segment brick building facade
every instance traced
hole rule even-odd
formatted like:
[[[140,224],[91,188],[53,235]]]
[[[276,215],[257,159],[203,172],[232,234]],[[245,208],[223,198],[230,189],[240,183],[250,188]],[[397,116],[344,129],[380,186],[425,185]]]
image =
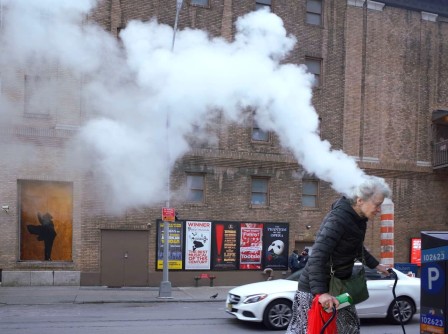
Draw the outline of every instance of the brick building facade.
[[[395,262],[409,262],[410,238],[420,237],[421,230],[447,230],[447,182],[445,165],[434,165],[434,147],[445,139],[436,137],[445,130],[444,116],[448,114],[448,40],[448,6],[447,2],[409,1],[390,1],[338,0],[306,1],[188,0],[183,3],[179,16],[179,31],[188,28],[205,30],[213,37],[223,36],[229,43],[235,37],[235,20],[262,5],[282,19],[287,32],[297,38],[297,42],[283,63],[306,64],[319,79],[319,84],[313,88],[312,102],[319,116],[321,138],[330,142],[333,149],[343,151],[354,158],[365,173],[385,177],[392,189],[395,208]],[[0,212],[0,268],[3,278],[18,272],[28,272],[31,284],[34,276],[46,272],[54,274],[53,285],[59,273],[80,273],[80,285],[158,285],[163,273],[157,269],[157,219],[161,218],[163,199],[146,207],[131,208],[118,212],[111,210],[106,195],[109,185],[100,175],[86,168],[87,162],[67,160],[75,151],[72,140],[86,121],[96,116],[90,102],[83,99],[82,90],[85,77],[72,74],[59,65],[46,65],[45,72],[64,79],[64,86],[53,86],[51,105],[44,104],[49,111],[43,113],[27,109],[27,87],[34,70],[20,62],[21,71],[10,71],[7,61],[0,62],[0,77],[3,112],[8,120],[1,124],[0,199],[5,209]],[[176,209],[180,220],[268,223],[286,223],[289,227],[289,250],[312,244],[320,223],[331,204],[339,196],[328,183],[309,175],[287,149],[281,147],[278,135],[271,131],[266,140],[254,140],[254,124],[249,116],[244,124],[216,120],[216,141],[195,145],[174,164],[170,180],[173,195],[170,205]],[[49,262],[30,256],[24,259],[22,250],[23,236],[27,233],[23,203],[37,195],[32,191],[35,181],[38,190],[53,194],[60,185],[71,194],[65,211],[56,215],[60,219],[69,212],[70,231],[62,231],[56,236],[54,248],[63,236],[67,237],[72,252]],[[133,20],[147,21],[156,16],[159,23],[173,26],[176,14],[176,1],[101,0],[85,21],[98,23],[109,35],[116,37]],[[134,266],[143,266],[143,282],[127,278],[109,281],[114,272],[114,249],[121,250],[120,242],[129,243],[138,234],[144,253]],[[258,270],[202,271],[217,275],[215,284],[234,285],[264,279],[262,268]],[[187,201],[176,193],[185,187],[187,176],[202,176],[202,201]],[[380,257],[380,218],[370,223],[365,243],[375,256]],[[269,180],[266,206],[253,205],[253,179]],[[199,271],[174,270],[169,273],[173,285],[192,285]],[[63,204],[51,195],[46,197],[47,205],[57,211]],[[303,197],[310,195],[313,205],[303,205]],[[22,78],[23,84],[17,84],[17,77]],[[1,29],[8,29],[6,19]]]

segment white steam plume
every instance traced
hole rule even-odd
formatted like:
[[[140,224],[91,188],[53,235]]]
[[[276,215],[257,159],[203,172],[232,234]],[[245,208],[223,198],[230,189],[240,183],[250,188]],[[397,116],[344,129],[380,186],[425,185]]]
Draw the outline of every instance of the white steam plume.
[[[243,119],[247,107],[255,108],[257,124],[264,130],[274,131],[280,138],[282,145],[290,149],[299,162],[307,171],[328,182],[341,194],[347,192],[365,177],[354,160],[341,151],[332,150],[330,143],[321,140],[318,134],[318,117],[311,103],[312,91],[312,77],[303,65],[281,64],[296,43],[295,38],[287,33],[280,18],[274,14],[263,11],[252,12],[237,20],[235,40],[231,43],[221,38],[212,38],[204,31],[188,29],[177,32],[174,50],[171,50],[173,31],[170,26],[160,24],[154,19],[148,22],[131,21],[121,33],[122,46],[112,36],[93,24],[81,24],[85,16],[96,5],[94,0],[63,1],[59,0],[3,0],[5,10],[1,37],[2,51],[0,58],[0,67],[28,66],[31,58],[35,67],[47,62],[56,62],[87,82],[84,91],[88,99],[88,107],[102,116],[85,123],[79,137],[95,158],[93,165],[106,175],[115,195],[115,205],[122,207],[149,205],[165,199],[167,179],[175,161],[190,150],[186,137],[194,135],[198,128],[206,128],[206,123],[220,112],[228,120],[238,122]],[[169,118],[169,146],[167,142],[167,118]],[[168,148],[170,159],[168,168],[167,153]]]

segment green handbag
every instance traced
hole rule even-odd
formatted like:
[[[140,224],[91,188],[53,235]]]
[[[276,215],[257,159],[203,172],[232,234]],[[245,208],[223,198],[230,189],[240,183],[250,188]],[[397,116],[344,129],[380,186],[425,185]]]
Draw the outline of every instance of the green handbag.
[[[363,248],[362,246],[362,265],[360,270],[354,274],[349,278],[344,280],[337,278],[334,274],[337,268],[333,269],[332,257],[330,258],[331,262],[331,268],[329,288],[329,293],[334,296],[337,296],[343,293],[348,293],[352,298],[353,304],[357,304],[363,302],[369,298],[369,294],[365,277],[365,271],[364,267],[365,263]]]
[[[351,304],[357,304],[363,302],[369,298],[369,294],[365,278],[365,272],[363,265],[360,270],[348,279],[342,280],[336,277],[332,271],[330,280],[329,289],[330,295],[337,296],[343,293],[348,293],[352,297],[353,303]]]

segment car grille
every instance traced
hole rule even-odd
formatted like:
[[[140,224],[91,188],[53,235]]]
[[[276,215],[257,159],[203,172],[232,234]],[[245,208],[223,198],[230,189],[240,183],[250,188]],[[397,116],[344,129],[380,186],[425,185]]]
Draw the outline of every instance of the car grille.
[[[238,304],[240,302],[241,298],[240,296],[234,294],[230,294],[229,292],[228,297],[229,297],[228,299],[230,304]]]

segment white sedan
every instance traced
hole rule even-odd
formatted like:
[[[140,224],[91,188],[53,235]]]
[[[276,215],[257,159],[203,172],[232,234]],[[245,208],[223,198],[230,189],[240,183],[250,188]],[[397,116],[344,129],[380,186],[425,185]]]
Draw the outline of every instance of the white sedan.
[[[267,328],[282,330],[287,328],[292,317],[292,304],[297,287],[297,282],[300,272],[296,272],[286,279],[279,279],[243,285],[229,290],[226,302],[226,311],[243,321],[262,322]],[[405,324],[411,320],[414,314],[420,312],[420,278],[410,277],[394,269],[398,279],[395,291],[399,308],[395,302],[392,290],[395,280],[394,275],[386,277],[373,270],[366,267],[366,276],[370,298],[356,306],[360,318],[388,318],[392,323],[400,324],[400,310],[401,312],[401,321]]]

